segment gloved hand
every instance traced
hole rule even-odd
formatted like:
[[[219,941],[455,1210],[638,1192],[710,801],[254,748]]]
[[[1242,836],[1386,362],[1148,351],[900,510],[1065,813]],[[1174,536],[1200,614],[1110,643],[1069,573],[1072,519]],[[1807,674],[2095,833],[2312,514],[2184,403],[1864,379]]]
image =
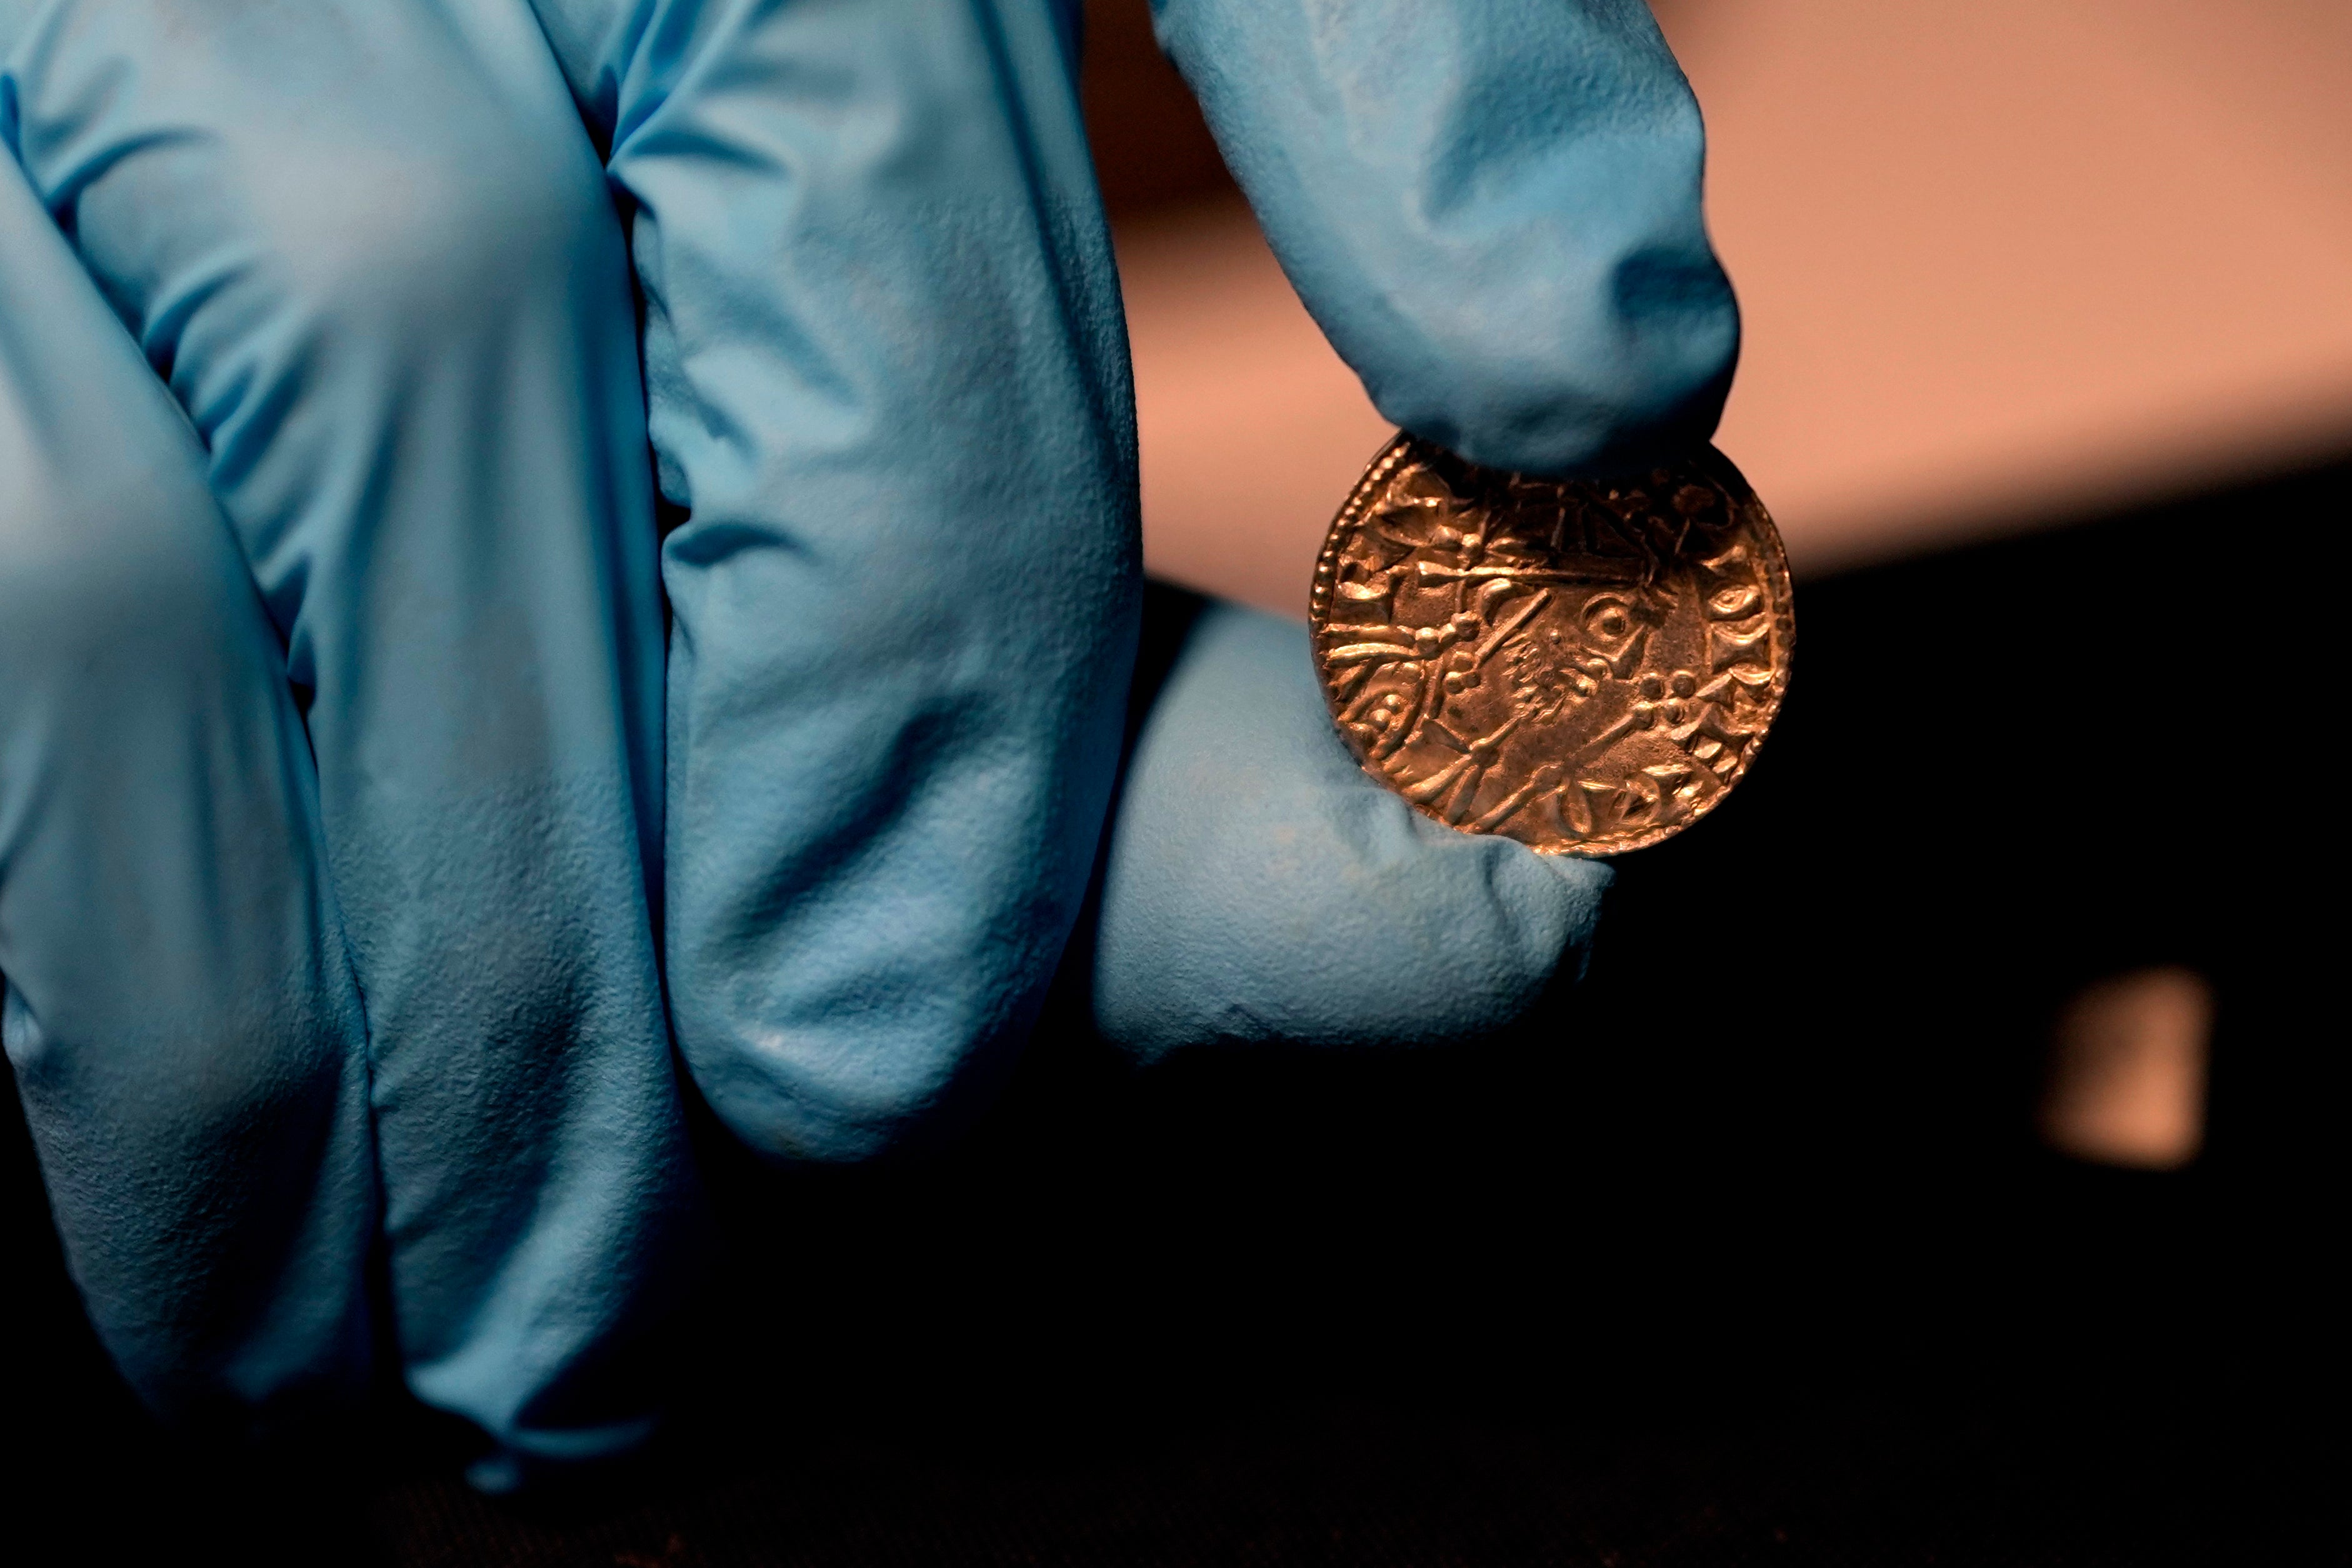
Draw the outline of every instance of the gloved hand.
[[[88,647],[186,663],[194,695],[90,727],[0,700],[0,965],[11,980],[9,1030],[72,1260],[110,1343],[249,1400],[349,1365],[348,1337],[290,1333],[278,1302],[363,1200],[368,1163],[332,1091],[354,1076],[341,972],[278,955],[349,952],[360,998],[394,1319],[411,1385],[528,1458],[593,1454],[630,1437],[608,1364],[657,1297],[694,1209],[663,1045],[648,909],[664,908],[670,1016],[687,1064],[727,1125],[779,1159],[862,1159],[943,1125],[1003,1069],[1048,982],[1084,894],[1112,788],[1138,612],[1130,399],[1108,246],[1076,112],[1076,16],[1045,0],[425,0],[208,12],[155,0],[4,0],[0,120],[30,189],[181,402],[308,703],[319,823],[253,610],[223,574],[170,576],[163,632],[110,586],[84,592],[91,630],[9,644],[70,701],[89,691]],[[1369,0],[1345,18],[1276,0],[1168,5],[1160,22],[1304,295],[1388,412],[1481,459],[1554,471],[1608,465],[1711,423],[1734,344],[1732,310],[1698,226],[1696,112],[1639,5]],[[1220,608],[1197,621],[1136,747],[1109,845],[1094,986],[1105,1032],[1145,1056],[1203,1040],[1428,1040],[1503,1022],[1589,930],[1604,873],[1427,825],[1353,768],[1322,716],[1298,629]],[[0,315],[48,325],[65,347],[0,327],[0,414],[60,396],[40,485],[2,491],[8,608],[73,584],[74,549],[17,542],[75,508],[208,549],[191,444],[123,387],[126,350],[90,323],[97,298],[57,265],[58,236],[11,218],[6,243],[51,263],[6,272]],[[652,528],[614,209],[593,182],[593,143],[631,219],[655,468],[678,522],[660,548],[670,609],[665,858],[654,872]],[[247,1224],[244,1204],[68,1178],[168,1145],[239,1173],[326,1170],[313,1226]],[[280,1030],[257,1046],[222,1006],[184,1007],[168,1059],[135,1037],[178,993],[159,981],[110,1014],[80,999],[195,943],[226,915],[258,932],[242,971],[167,981],[257,1005]],[[18,871],[118,838],[186,898],[89,900]],[[170,1311],[194,1274],[203,1257],[215,1339],[269,1375],[226,1380]],[[111,490],[79,455],[109,444],[177,478],[169,508]],[[181,1246],[97,1268],[126,1205]],[[129,747],[157,759],[152,789],[121,798],[87,781]],[[273,816],[218,783],[289,777]]]

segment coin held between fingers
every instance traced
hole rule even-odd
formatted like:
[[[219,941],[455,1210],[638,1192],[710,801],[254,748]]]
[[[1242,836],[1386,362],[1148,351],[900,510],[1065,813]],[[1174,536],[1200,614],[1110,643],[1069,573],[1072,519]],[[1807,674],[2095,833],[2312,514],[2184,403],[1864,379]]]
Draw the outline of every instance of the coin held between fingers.
[[[1317,671],[1339,731],[1364,767],[1424,814],[1464,831],[1511,837],[1541,852],[1601,857],[1662,841],[1710,812],[1747,771],[1786,695],[1794,631],[1790,572],[1780,536],[1765,508],[1731,463],[1710,446],[1670,465],[1609,482],[1546,479],[1481,467],[1402,432],[1377,455],[1334,521],[1315,570],[1309,612]]]

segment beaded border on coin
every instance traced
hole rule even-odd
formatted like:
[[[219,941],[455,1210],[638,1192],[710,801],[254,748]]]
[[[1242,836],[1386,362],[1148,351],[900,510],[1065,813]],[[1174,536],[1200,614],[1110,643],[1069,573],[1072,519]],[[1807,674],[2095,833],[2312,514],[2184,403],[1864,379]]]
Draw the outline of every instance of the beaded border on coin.
[[[1309,606],[1318,676],[1338,730],[1365,768],[1427,816],[1464,831],[1513,837],[1538,852],[1600,858],[1660,842],[1708,815],[1745,774],[1785,698],[1794,641],[1792,592],[1784,549],[1769,514],[1734,465],[1711,445],[1670,465],[1612,484],[1538,479],[1481,467],[1402,432],[1377,454],[1333,521],[1315,570]]]

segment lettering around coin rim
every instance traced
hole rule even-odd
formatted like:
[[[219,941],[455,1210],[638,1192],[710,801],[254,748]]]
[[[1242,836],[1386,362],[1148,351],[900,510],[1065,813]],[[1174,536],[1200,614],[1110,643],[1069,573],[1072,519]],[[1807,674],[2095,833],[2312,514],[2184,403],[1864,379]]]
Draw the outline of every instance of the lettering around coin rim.
[[[1675,465],[1613,484],[1548,480],[1479,467],[1423,440],[1400,433],[1374,459],[1333,523],[1316,569],[1309,612],[1318,673],[1339,733],[1366,768],[1426,815],[1466,832],[1507,835],[1544,852],[1601,857],[1657,843],[1708,814],[1746,772],[1785,697],[1793,643],[1792,597],[1785,553],[1770,517],[1733,465],[1711,446]]]

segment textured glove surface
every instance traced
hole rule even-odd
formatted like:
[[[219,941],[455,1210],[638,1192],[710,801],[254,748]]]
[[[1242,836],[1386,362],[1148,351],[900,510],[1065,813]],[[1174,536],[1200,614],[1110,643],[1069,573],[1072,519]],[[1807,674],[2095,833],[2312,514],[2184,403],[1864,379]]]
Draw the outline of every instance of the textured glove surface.
[[[1382,413],[1402,427],[1485,465],[1563,476],[1627,467],[1712,434],[1728,386],[1739,334],[1737,307],[1706,239],[1699,201],[1705,141],[1696,103],[1642,0],[1154,0],[1159,37],[1190,83],[1292,283]]]
[[[159,1252],[146,1283],[133,1257],[100,1277],[85,1260],[130,1248],[116,1208],[147,1198],[66,1178],[89,1139],[198,1138],[165,1124],[226,1097],[246,1162],[347,1197],[373,1226],[365,1159],[281,1108],[270,1087],[348,1040],[295,1026],[323,1015],[320,960],[189,977],[181,1046],[168,1057],[138,1043],[174,1012],[163,986],[236,922],[258,950],[348,956],[366,1018],[364,1058],[333,1069],[367,1085],[393,1323],[410,1384],[425,1400],[475,1419],[516,1454],[562,1458],[626,1446],[645,1429],[625,1354],[667,1289],[688,1276],[694,1199],[652,936],[659,837],[661,632],[653,510],[625,241],[588,139],[530,12],[520,1],[325,0],[295,7],[193,6],[163,0],[12,0],[0,6],[0,125],[34,202],[24,220],[69,240],[88,278],[9,269],[6,305],[28,335],[52,319],[95,366],[142,354],[185,416],[133,427],[112,460],[49,464],[49,492],[12,506],[11,526],[59,531],[79,510],[190,554],[218,523],[187,499],[161,508],[117,482],[125,469],[184,474],[192,444],[265,606],[276,678],[261,687],[239,643],[182,636],[168,679],[219,687],[209,705],[107,714],[97,692],[23,762],[12,727],[6,787],[50,804],[31,831],[89,842],[211,898],[153,903],[124,881],[81,898],[6,883],[33,946],[74,943],[89,978],[11,1011],[12,1050],[48,1014],[74,1016],[110,973],[137,977],[136,1014],[48,1048],[120,1063],[43,1101],[42,1147],[63,1234],[98,1318],[170,1316],[178,1265]],[[312,1261],[225,1197],[196,1215],[224,1271],[262,1281]],[[137,815],[72,759],[93,727],[137,723],[138,785],[194,820]],[[94,447],[120,395],[31,359],[11,372]],[[252,808],[228,840],[241,779],[312,768],[317,820]],[[312,868],[314,834],[332,896],[242,898],[248,878],[278,888]],[[307,706],[304,734],[222,716],[285,705],[290,687]],[[64,683],[79,643],[26,645],[22,666]],[[249,609],[183,574],[181,615]],[[126,549],[91,559],[135,582],[163,570]],[[234,1025],[234,1009],[287,1022],[258,1037]],[[92,280],[121,321],[92,323]],[[288,1343],[279,1363],[327,1354]]]
[[[1512,840],[1466,835],[1431,821],[1363,771],[1334,733],[1312,670],[1305,628],[1259,612],[1153,591],[1150,635],[1175,638],[1177,653],[1137,737],[1113,824],[1097,932],[1093,991],[1098,1025],[1111,1040],[1146,1061],[1190,1044],[1271,1042],[1311,1046],[1419,1046],[1478,1037],[1510,1024],[1541,994],[1563,958],[1589,944],[1611,873],[1595,862],[1537,856]]]
[[[619,187],[633,198],[654,441],[664,494],[687,517],[665,540],[662,569],[675,620],[669,663],[668,975],[679,1047],[715,1110],[747,1143],[783,1159],[860,1159],[919,1136],[994,1075],[1034,1014],[1082,900],[1115,768],[1139,590],[1131,396],[1114,272],[1076,104],[1075,16],[1035,0],[816,0],[783,6],[740,0],[545,0],[540,10]]]
[[[362,1258],[381,1229],[398,1350],[420,1396],[482,1424],[519,1462],[597,1456],[646,1429],[629,1349],[692,1268],[699,1213],[665,1029],[725,1124],[778,1160],[866,1159],[946,1126],[1003,1069],[1055,969],[1103,841],[1139,613],[1132,402],[1113,270],[1076,105],[1076,9],[1045,0],[328,0],[291,9],[128,0],[0,0],[0,941],[7,1034],[71,1261],[108,1343],[149,1396],[174,1409],[348,1395],[364,1372]],[[1557,470],[1611,466],[1712,422],[1737,322],[1698,225],[1696,112],[1643,13],[1620,3],[1168,0],[1159,20],[1303,296],[1391,415],[1482,460]],[[1437,829],[1362,776],[1328,729],[1296,626],[1215,608],[1198,615],[1141,730],[1112,824],[1091,984],[1105,1032],[1144,1059],[1194,1042],[1428,1043],[1507,1023],[1589,933],[1604,873]]]

